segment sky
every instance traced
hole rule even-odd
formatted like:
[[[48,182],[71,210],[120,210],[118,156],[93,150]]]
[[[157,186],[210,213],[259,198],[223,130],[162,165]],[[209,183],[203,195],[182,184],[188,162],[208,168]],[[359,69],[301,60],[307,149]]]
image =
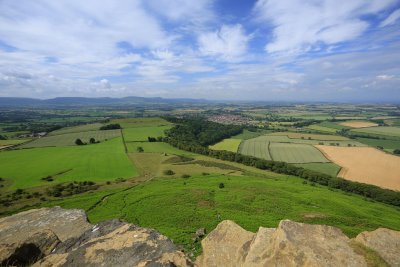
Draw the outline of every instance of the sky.
[[[116,97],[133,96],[179,98],[200,98],[222,100],[377,102],[400,102],[400,0],[158,0],[0,0],[0,96],[46,98],[66,96],[101,97]]]

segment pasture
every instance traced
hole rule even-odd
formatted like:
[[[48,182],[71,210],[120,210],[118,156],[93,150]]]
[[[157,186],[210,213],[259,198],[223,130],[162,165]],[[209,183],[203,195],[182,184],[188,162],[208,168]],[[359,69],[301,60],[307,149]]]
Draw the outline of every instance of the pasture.
[[[377,124],[372,122],[364,121],[345,121],[338,124],[348,127],[355,128],[359,128],[374,127],[379,125]]]
[[[30,140],[24,139],[25,140],[21,139],[8,139],[6,140],[0,140],[0,146],[4,146],[15,145],[23,143],[28,141]]]
[[[90,131],[95,131],[101,129],[99,128],[105,124],[97,123],[93,123],[91,124],[86,124],[77,126],[69,127],[62,128],[58,130],[50,132],[49,135],[58,135],[72,133],[76,133]]]
[[[230,151],[236,153],[238,150],[241,140],[239,139],[235,139],[231,138],[229,139],[225,139],[222,141],[216,144],[209,147],[210,149],[217,150],[223,150]]]
[[[115,119],[110,122],[111,123],[116,123],[120,124],[122,128],[134,128],[139,127],[160,126],[165,126],[172,125],[171,123],[161,118],[155,117],[152,117],[148,118],[135,118]]]
[[[337,129],[332,128],[315,124],[316,125],[312,125],[305,127],[308,129],[320,132],[333,133],[333,134],[336,133]]]
[[[251,139],[248,140],[251,141],[255,140],[259,141],[263,141],[276,142],[283,143],[304,144],[308,144],[313,145],[320,144],[338,146],[366,146],[366,145],[359,142],[348,139],[344,140],[327,140],[305,139],[300,139],[290,138],[286,135],[279,135],[270,134],[266,135]]]
[[[88,212],[88,216],[91,223],[95,223],[109,219],[120,218],[143,227],[154,228],[171,238],[177,243],[188,249],[193,245],[192,236],[198,228],[205,227],[208,233],[222,220],[228,219],[233,220],[246,229],[255,232],[259,226],[268,227],[276,227],[281,219],[289,219],[300,222],[331,225],[341,228],[348,236],[353,237],[363,231],[384,227],[400,230],[400,213],[398,209],[387,205],[367,201],[358,196],[345,194],[329,190],[325,187],[303,184],[304,180],[294,177],[270,173],[262,177],[247,176],[243,177],[224,175],[193,176],[189,178],[165,178],[148,181],[125,191],[115,192]],[[90,199],[85,195],[54,202],[54,205],[71,208],[83,208],[87,210],[95,201],[101,199],[102,195],[95,193]],[[223,182],[225,186],[222,190],[217,186]]]
[[[239,147],[238,151],[240,154],[257,157],[262,159],[271,160],[272,160],[271,156],[269,152],[269,146],[270,142],[267,140],[261,140],[254,138],[255,139],[243,140]]]
[[[121,132],[118,128],[118,130],[90,131],[70,133],[50,136],[46,136],[41,138],[38,138],[32,141],[27,143],[20,146],[22,148],[48,147],[53,146],[76,146],[75,141],[79,138],[85,143],[89,143],[90,138],[95,138],[96,141],[102,141],[107,140],[121,136]],[[92,145],[94,144],[89,144]]]
[[[349,180],[358,182],[371,184],[394,190],[400,190],[400,157],[391,155],[374,148],[368,147],[343,147],[319,146],[315,146],[322,151],[331,161],[342,167],[342,168],[338,176]]]
[[[384,126],[380,126],[376,127],[372,127],[356,129],[352,130],[352,132],[357,132],[369,134],[385,135],[386,136],[400,137],[400,127]]]
[[[386,150],[389,150],[400,149],[400,140],[375,139],[367,138],[357,138],[357,141],[368,145],[374,147],[378,147],[378,146],[382,147]]]
[[[28,188],[62,182],[86,180],[97,181],[103,181],[112,180],[120,177],[129,178],[137,175],[137,171],[124,151],[124,147],[121,138],[114,138],[114,139],[97,144],[83,146],[65,147],[53,147],[24,149],[0,152],[0,177],[13,181],[9,189],[24,188]],[[40,179],[51,175],[55,179],[52,183]]]
[[[140,127],[124,128],[123,131],[124,138],[125,142],[130,142],[147,141],[149,136],[150,137],[161,137],[165,136],[164,131],[171,128],[172,127],[168,125],[166,126],[146,126]]]
[[[180,150],[172,146],[167,143],[161,142],[130,142],[126,143],[126,144],[128,151],[128,152],[133,153],[138,152],[138,147],[142,147],[144,151],[144,153],[163,153],[181,155],[190,155],[191,153],[186,151]]]
[[[270,143],[269,149],[271,156],[274,161],[283,161],[289,163],[304,163],[329,162],[320,151],[311,145],[303,144],[298,144],[276,143]]]

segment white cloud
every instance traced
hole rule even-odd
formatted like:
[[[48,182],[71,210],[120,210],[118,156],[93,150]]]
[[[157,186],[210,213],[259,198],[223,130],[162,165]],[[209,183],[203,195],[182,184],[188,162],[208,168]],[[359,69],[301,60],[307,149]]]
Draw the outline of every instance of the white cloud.
[[[198,40],[199,48],[200,52],[204,55],[211,56],[216,56],[224,60],[231,61],[235,61],[240,59],[247,51],[247,46],[248,42],[252,37],[246,34],[243,28],[239,23],[235,25],[223,25],[218,31],[210,32],[203,33],[199,35]]]
[[[348,1],[326,0],[317,1],[311,0],[293,0],[289,1],[275,0],[258,0],[254,8],[258,21],[271,24],[273,28],[273,40],[267,44],[265,48],[269,53],[280,52],[290,52],[297,53],[307,51],[318,48],[322,44],[329,45],[352,40],[359,36],[368,28],[369,24],[361,18],[364,15],[377,13],[392,5],[397,0],[356,0]]]
[[[395,76],[393,75],[380,74],[382,75],[378,75],[375,77],[379,80],[391,80],[395,78]]]
[[[395,24],[396,22],[400,17],[400,9],[397,9],[388,16],[385,20],[381,22],[380,26],[383,27]]]

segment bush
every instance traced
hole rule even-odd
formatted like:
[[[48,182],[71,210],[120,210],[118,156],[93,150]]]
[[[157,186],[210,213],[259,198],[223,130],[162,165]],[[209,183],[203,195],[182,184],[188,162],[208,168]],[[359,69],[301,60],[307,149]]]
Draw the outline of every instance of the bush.
[[[126,179],[119,177],[121,178],[117,178],[115,181],[118,183],[125,182],[126,180]]]
[[[180,177],[185,178],[190,178],[191,176],[187,174],[184,174]]]
[[[75,140],[75,144],[78,145],[84,145],[84,144],[81,139],[80,140],[79,138]]]
[[[121,129],[121,128],[120,124],[110,124],[100,127],[100,130],[110,130],[117,129]]]
[[[393,152],[394,154],[399,155],[400,155],[400,149],[395,149]]]
[[[89,143],[91,144],[95,144],[96,142],[95,138],[91,137],[93,138],[90,138]]]
[[[174,171],[170,170],[165,170],[163,173],[166,175],[174,175],[175,174]]]
[[[136,150],[138,150],[136,151],[140,153],[144,152],[144,151],[143,147],[139,146],[139,148],[138,146]]]
[[[224,184],[225,183],[219,183],[219,188],[222,189],[225,187]]]

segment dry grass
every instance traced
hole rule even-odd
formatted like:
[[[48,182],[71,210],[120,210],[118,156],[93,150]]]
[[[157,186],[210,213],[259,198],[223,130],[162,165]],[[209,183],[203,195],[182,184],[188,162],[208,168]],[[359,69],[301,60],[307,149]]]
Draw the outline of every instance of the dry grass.
[[[341,170],[337,176],[353,181],[371,184],[394,190],[400,190],[400,157],[387,154],[377,149],[369,147],[341,147],[316,145],[317,148],[324,153],[326,157],[343,168]]]
[[[366,121],[346,121],[348,122],[344,122],[340,123],[340,125],[355,128],[362,128],[378,126],[378,124]]]

